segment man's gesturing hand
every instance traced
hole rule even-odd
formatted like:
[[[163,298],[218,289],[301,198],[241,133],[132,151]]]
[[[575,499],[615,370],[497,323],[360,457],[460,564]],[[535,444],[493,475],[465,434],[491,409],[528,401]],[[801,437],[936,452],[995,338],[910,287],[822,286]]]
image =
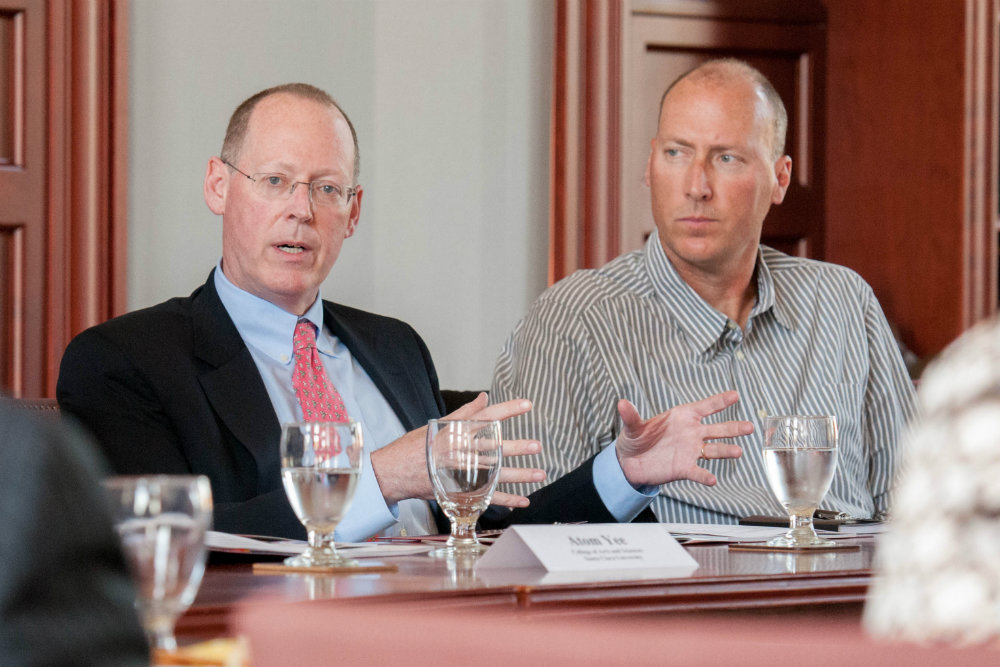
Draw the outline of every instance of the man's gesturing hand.
[[[686,479],[710,486],[717,482],[713,474],[697,465],[698,458],[716,459],[741,457],[742,449],[736,445],[710,441],[747,435],[753,432],[753,424],[746,421],[731,421],[714,424],[703,424],[702,419],[735,404],[739,399],[737,391],[728,391],[692,403],[681,405],[643,421],[634,405],[624,398],[616,405],[623,423],[623,428],[617,439],[616,452],[627,480],[634,485],[658,485],[677,480]]]

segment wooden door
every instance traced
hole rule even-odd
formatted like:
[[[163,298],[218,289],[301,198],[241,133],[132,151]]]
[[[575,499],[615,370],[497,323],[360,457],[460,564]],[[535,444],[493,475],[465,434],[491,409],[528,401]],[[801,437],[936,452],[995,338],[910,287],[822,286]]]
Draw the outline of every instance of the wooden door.
[[[126,48],[127,26],[123,4],[114,0],[0,0],[0,391],[23,397],[53,396],[61,355],[72,334],[125,310],[125,288]]]

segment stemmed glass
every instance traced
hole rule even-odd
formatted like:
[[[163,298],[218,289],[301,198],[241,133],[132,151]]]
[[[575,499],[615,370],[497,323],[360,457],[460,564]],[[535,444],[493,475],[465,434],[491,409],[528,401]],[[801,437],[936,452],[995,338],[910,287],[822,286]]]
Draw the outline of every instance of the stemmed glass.
[[[835,416],[793,416],[769,416],[765,420],[765,440],[763,450],[766,475],[772,491],[789,515],[790,528],[784,535],[770,539],[767,546],[787,548],[812,548],[833,546],[835,542],[818,537],[813,526],[813,515],[829,488],[837,466],[837,425]]]
[[[193,601],[204,573],[206,555],[205,534],[211,528],[213,504],[209,479],[203,476],[161,476],[113,477],[103,482],[111,507],[112,518],[120,538],[127,563],[138,590],[136,606],[153,650],[174,651],[177,647],[173,629],[177,619]]]
[[[363,438],[360,424],[354,421],[344,422],[304,422],[283,424],[280,444],[281,474],[284,488],[295,513],[307,530],[308,546],[302,554],[285,559],[284,564],[291,567],[340,567],[357,566],[357,561],[344,558],[336,551],[334,539],[335,528],[351,504],[362,467]]]
[[[500,423],[496,421],[478,420],[442,420],[429,420],[426,437],[428,470],[437,501],[451,523],[451,534],[444,548],[429,552],[434,557],[454,557],[458,554],[478,554],[487,548],[477,540],[475,529],[477,518],[488,506],[498,483],[502,462],[502,444]]]

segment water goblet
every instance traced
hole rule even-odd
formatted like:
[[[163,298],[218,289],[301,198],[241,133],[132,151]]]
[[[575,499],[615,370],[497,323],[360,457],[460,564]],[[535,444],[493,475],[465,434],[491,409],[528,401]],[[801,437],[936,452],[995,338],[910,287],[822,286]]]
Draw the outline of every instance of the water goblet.
[[[153,651],[174,651],[177,647],[174,631],[176,620],[193,602],[204,573],[206,555],[205,534],[211,528],[213,504],[209,479],[203,476],[158,475],[153,476],[113,477],[103,481],[113,519],[129,569],[137,588],[136,606]]]
[[[766,475],[772,491],[789,515],[790,527],[786,534],[768,540],[768,546],[792,549],[830,547],[835,542],[818,537],[813,526],[813,515],[829,488],[833,478],[837,462],[837,425],[835,416],[773,416],[765,418],[765,438],[763,453]]]
[[[280,445],[281,475],[284,488],[294,512],[307,530],[308,546],[302,554],[285,559],[284,564],[291,567],[349,567],[358,565],[357,561],[342,557],[336,550],[334,536],[336,526],[351,505],[362,467],[363,441],[361,425],[355,421],[343,422],[304,422],[283,424]]]
[[[485,420],[452,420],[442,419],[428,421],[426,438],[428,470],[437,502],[451,523],[451,533],[445,547],[431,552],[430,556],[454,558],[457,554],[479,554],[487,548],[478,541],[475,529],[477,518],[488,506],[498,483],[502,462],[502,443],[500,422]]]

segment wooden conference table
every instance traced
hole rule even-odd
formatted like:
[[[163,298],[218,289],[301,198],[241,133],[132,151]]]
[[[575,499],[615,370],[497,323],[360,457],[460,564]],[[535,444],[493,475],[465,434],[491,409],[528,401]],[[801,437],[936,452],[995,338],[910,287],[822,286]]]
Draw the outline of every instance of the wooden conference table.
[[[176,628],[181,641],[240,635],[247,637],[253,664],[526,664],[697,664],[794,665],[885,664],[1000,665],[1000,650],[994,647],[955,648],[891,644],[867,637],[861,623],[864,598],[873,575],[874,539],[863,537],[844,542],[860,546],[858,550],[814,553],[738,552],[722,544],[701,544],[686,547],[699,564],[694,572],[644,572],[638,580],[627,575],[554,575],[535,570],[477,571],[474,566],[416,555],[388,559],[399,571],[338,576],[254,574],[250,563],[211,563],[194,604]]]
[[[230,618],[234,608],[241,605],[276,605],[314,600],[360,601],[391,604],[418,602],[425,608],[485,607],[567,615],[780,608],[819,605],[846,605],[858,613],[870,580],[874,543],[869,537],[846,541],[859,546],[858,550],[809,553],[746,552],[730,550],[726,544],[703,544],[686,547],[700,566],[693,572],[655,571],[578,574],[547,574],[540,570],[476,571],[473,562],[457,563],[420,554],[383,560],[398,567],[398,571],[342,576],[297,574],[267,575],[254,574],[251,563],[210,563],[194,604],[178,624],[179,635],[207,636],[231,633]]]

